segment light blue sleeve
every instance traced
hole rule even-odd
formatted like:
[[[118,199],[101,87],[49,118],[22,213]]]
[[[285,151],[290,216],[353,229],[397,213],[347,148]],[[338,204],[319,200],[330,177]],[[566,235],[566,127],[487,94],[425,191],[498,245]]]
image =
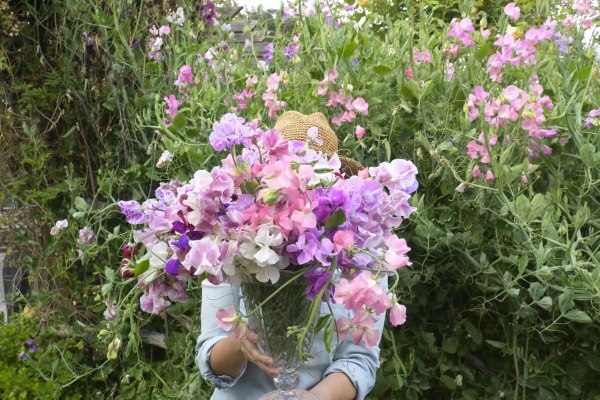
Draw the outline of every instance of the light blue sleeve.
[[[246,364],[238,375],[233,377],[225,375],[216,375],[210,366],[210,358],[213,347],[217,342],[228,337],[230,334],[218,326],[216,322],[216,311],[221,308],[229,308],[232,303],[238,310],[240,304],[239,287],[233,287],[227,283],[223,283],[219,285],[213,285],[205,279],[202,283],[201,324],[201,333],[197,340],[196,351],[196,362],[199,366],[202,377],[213,384],[219,389],[229,388],[236,384],[239,379],[244,373],[246,369]]]
[[[332,362],[323,374],[323,378],[332,373],[337,372],[341,372],[347,375],[354,385],[357,391],[357,400],[364,400],[367,394],[373,389],[375,382],[376,372],[380,365],[379,359],[380,351],[379,343],[384,328],[386,313],[383,313],[379,318],[375,325],[380,334],[377,344],[371,348],[365,348],[363,341],[357,345],[353,344],[351,334],[348,335],[338,348],[334,355]],[[381,278],[379,283],[387,289],[387,278]]]

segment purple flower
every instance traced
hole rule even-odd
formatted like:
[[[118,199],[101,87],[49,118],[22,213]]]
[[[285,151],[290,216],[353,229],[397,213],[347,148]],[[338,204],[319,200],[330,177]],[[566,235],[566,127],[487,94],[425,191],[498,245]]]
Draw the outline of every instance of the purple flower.
[[[284,56],[286,60],[290,60],[294,57],[292,56],[296,54],[299,52],[299,48],[295,45],[292,43],[291,43],[283,49],[285,56]]]
[[[33,353],[39,350],[40,350],[41,347],[39,345],[35,345],[29,348],[29,350],[30,353]]]
[[[359,64],[359,60],[357,58],[353,58],[352,62],[354,65],[358,65]]]
[[[87,46],[93,46],[94,44],[94,42],[88,34],[87,32],[83,32],[82,35],[82,36],[86,42]]]
[[[225,114],[218,123],[213,123],[213,130],[209,137],[209,141],[215,150],[220,151],[228,149],[234,145],[241,144],[248,148],[251,144],[251,139],[255,132],[249,127],[244,124],[245,120],[243,118],[230,113],[231,114]]]
[[[119,201],[118,205],[121,209],[121,211],[126,217],[127,222],[131,224],[142,224],[148,221],[148,217],[143,211],[140,204],[134,200],[130,201]]]
[[[306,231],[301,235],[295,243],[287,246],[287,250],[290,254],[291,257],[297,264],[302,265],[312,262],[317,251],[318,250],[319,242],[315,234],[309,231]]]
[[[207,25],[214,25],[216,21],[216,15],[214,2],[210,1],[201,7],[201,8],[200,12],[204,20]]]
[[[82,244],[89,244],[94,241],[96,240],[96,236],[93,230],[92,230],[86,226],[80,230],[79,231],[79,238]]]
[[[25,354],[25,351],[22,351],[18,356],[18,361],[20,361],[24,362],[28,360],[28,356],[26,352]]]
[[[180,263],[178,259],[176,258],[170,258],[166,263],[165,269],[168,274],[173,275],[178,275],[179,271]]]
[[[263,59],[267,62],[269,63],[272,62],[273,58],[274,48],[274,44],[272,43],[270,43],[266,45],[264,49],[265,50],[265,54],[263,55]]]
[[[115,302],[110,300],[109,301],[105,301],[106,309],[103,314],[106,320],[110,321],[114,320],[117,313],[117,307]]]
[[[332,276],[332,272],[327,271],[320,267],[316,267],[306,271],[304,275],[307,279],[308,282],[308,286],[305,292],[306,297],[310,300],[314,300],[317,295]],[[331,295],[333,294],[333,287],[329,285],[328,290],[328,294]]]
[[[30,346],[30,347],[35,345],[35,339],[34,337],[30,337],[27,341],[26,343]]]
[[[140,47],[140,41],[136,38],[134,38],[132,42],[132,46],[135,47]]]

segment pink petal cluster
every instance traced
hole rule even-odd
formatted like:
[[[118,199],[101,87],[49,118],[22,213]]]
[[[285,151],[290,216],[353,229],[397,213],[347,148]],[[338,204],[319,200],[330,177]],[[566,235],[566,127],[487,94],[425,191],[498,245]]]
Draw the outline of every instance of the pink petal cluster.
[[[416,64],[431,64],[432,62],[431,56],[429,50],[421,51],[417,51],[415,48],[413,51],[413,57]]]
[[[513,21],[517,21],[520,17],[520,8],[516,6],[516,4],[511,2],[506,5],[504,9],[504,13]]]
[[[268,115],[269,118],[275,118],[276,112],[281,110],[286,106],[286,102],[279,100],[277,92],[280,86],[280,83],[287,86],[287,80],[286,75],[282,72],[278,73],[280,74],[274,73],[268,77],[267,82],[267,90],[263,94],[262,98],[264,101],[265,107],[269,108]]]
[[[180,92],[183,91],[196,84],[193,74],[191,66],[186,64],[180,68],[180,71],[177,79],[174,83],[175,86],[177,86]]]
[[[339,109],[340,113],[332,118],[332,123],[337,126],[341,125],[345,122],[350,123],[356,118],[357,114],[368,115],[368,104],[363,97],[354,98],[350,93],[353,88],[350,84],[343,88],[335,89],[335,84],[338,77],[338,73],[335,69],[330,71],[326,71],[324,79],[317,88],[317,95],[322,96],[328,93],[328,101],[325,106],[331,107],[335,107]]]
[[[460,22],[455,19],[451,22],[451,28],[448,33],[448,36],[458,38],[462,42],[465,47],[470,47],[476,45],[472,38],[470,34],[475,31],[473,24],[470,18],[463,18]]]
[[[166,114],[170,116],[172,121],[178,114],[178,109],[181,104],[181,102],[176,98],[174,94],[169,95],[171,96],[165,96],[163,100],[164,100],[167,106]]]

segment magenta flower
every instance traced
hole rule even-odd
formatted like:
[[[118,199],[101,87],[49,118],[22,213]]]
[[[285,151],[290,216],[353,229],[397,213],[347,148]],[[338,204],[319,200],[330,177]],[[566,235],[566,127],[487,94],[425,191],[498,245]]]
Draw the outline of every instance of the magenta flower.
[[[178,112],[178,109],[181,103],[175,96],[176,95],[172,94],[168,97],[165,96],[163,100],[164,100],[168,107],[166,113],[168,115],[173,119],[177,116]]]
[[[516,6],[516,4],[512,2],[508,4],[507,4],[504,9],[504,13],[513,21],[517,21],[520,17],[520,8]]]
[[[179,87],[180,91],[181,90],[187,85],[195,85],[195,80],[193,76],[192,70],[190,66],[186,64],[180,68],[180,71],[177,80],[175,81],[175,85]]]
[[[419,51],[413,50],[413,57],[417,65],[418,64],[431,64],[432,62],[431,55],[430,57],[430,52],[427,50],[423,51]]]
[[[464,45],[466,47],[474,46],[475,44],[470,35],[469,32],[474,32],[474,28],[472,22],[469,18],[463,18],[460,22],[455,20],[451,21],[452,27],[448,33],[448,36],[453,37],[457,37]]]

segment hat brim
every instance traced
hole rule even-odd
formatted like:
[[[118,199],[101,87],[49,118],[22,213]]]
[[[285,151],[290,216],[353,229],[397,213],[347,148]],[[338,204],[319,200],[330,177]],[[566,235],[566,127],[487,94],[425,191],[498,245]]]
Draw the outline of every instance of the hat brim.
[[[341,163],[341,167],[340,169],[347,177],[357,175],[359,171],[365,168],[361,163],[353,159],[339,156]]]

